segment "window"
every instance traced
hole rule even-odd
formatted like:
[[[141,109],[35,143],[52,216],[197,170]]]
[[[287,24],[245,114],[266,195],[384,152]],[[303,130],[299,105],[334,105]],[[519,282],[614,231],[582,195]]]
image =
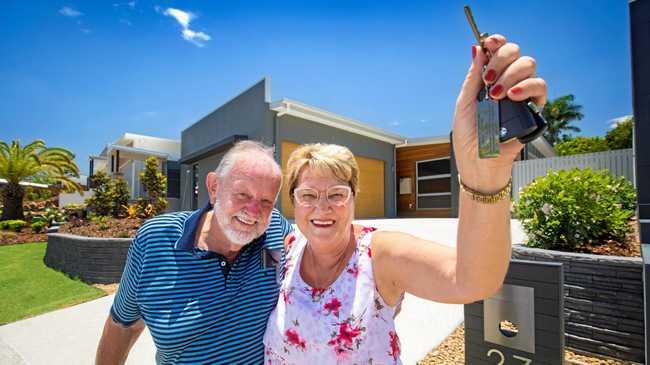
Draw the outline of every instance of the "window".
[[[444,157],[435,159],[416,162],[416,179],[417,209],[428,209],[451,208],[451,174],[450,157]]]

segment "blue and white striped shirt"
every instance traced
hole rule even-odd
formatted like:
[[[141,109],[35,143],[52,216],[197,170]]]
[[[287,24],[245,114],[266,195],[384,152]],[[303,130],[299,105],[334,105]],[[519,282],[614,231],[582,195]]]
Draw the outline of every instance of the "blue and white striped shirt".
[[[263,337],[268,316],[276,303],[279,285],[276,280],[276,267],[264,267],[262,258],[266,250],[283,250],[283,240],[291,229],[291,224],[274,209],[269,227],[265,234],[243,248],[230,269],[224,257],[213,252],[197,250],[194,246],[194,238],[202,215],[212,208],[209,204],[202,209],[192,212],[179,212],[162,215],[146,222],[139,230],[129,250],[127,262],[111,311],[113,320],[127,326],[142,318],[150,331],[157,349],[156,359],[158,364],[213,364],[262,364],[264,357]]]

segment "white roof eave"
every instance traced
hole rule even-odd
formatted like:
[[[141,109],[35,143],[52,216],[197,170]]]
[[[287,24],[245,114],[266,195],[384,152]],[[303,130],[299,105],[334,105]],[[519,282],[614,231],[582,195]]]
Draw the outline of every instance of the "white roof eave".
[[[283,99],[279,101],[271,104],[270,109],[277,112],[279,116],[287,114],[314,122],[368,137],[373,139],[380,140],[395,145],[403,144],[407,138],[400,135],[385,131],[345,117],[299,102],[287,99]]]

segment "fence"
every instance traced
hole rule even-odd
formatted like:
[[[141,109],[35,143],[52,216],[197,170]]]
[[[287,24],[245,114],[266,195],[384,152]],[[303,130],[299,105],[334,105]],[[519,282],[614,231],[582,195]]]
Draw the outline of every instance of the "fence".
[[[537,176],[545,176],[549,170],[562,170],[574,168],[585,168],[590,167],[594,170],[608,169],[613,175],[626,177],[629,181],[634,182],[633,169],[634,160],[633,149],[623,149],[617,150],[575,155],[519,161],[515,162],[513,168],[513,198],[518,201],[518,193],[520,188],[523,188],[533,181]]]

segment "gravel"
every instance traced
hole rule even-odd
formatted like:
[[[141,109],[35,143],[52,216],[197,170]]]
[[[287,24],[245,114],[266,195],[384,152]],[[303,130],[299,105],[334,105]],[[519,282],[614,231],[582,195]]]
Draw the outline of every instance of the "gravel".
[[[423,359],[416,364],[419,365],[464,365],[464,326],[462,323],[455,331],[442,342],[437,348],[433,350]],[[609,358],[597,355],[582,353],[577,353],[571,350],[565,349],[565,365],[641,365],[636,363],[632,362]]]

